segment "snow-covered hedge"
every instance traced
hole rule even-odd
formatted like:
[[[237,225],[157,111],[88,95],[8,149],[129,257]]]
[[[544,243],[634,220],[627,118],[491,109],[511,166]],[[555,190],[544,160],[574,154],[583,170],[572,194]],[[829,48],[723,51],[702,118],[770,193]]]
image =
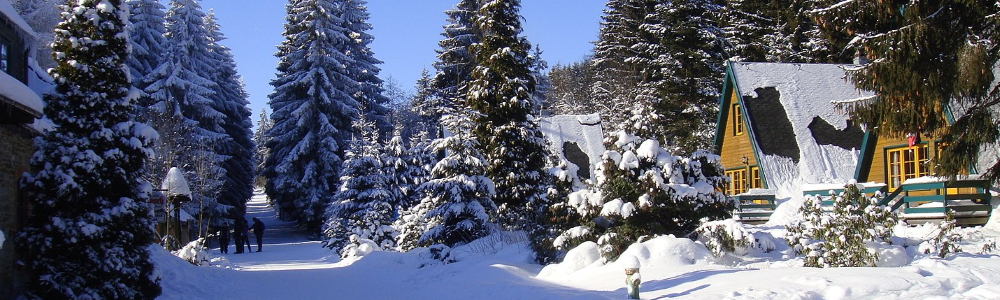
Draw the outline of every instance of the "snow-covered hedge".
[[[562,253],[586,241],[596,242],[603,256],[613,260],[632,243],[640,242],[656,236],[671,234],[680,236],[690,233],[700,224],[702,219],[721,220],[730,218],[734,204],[720,192],[727,181],[718,157],[705,151],[698,151],[687,157],[672,156],[654,140],[647,140],[619,131],[616,141],[603,157],[604,161],[596,177],[598,186],[572,193],[565,202],[552,206],[557,210],[551,218],[563,223],[555,225],[565,231],[551,241],[551,247]]]

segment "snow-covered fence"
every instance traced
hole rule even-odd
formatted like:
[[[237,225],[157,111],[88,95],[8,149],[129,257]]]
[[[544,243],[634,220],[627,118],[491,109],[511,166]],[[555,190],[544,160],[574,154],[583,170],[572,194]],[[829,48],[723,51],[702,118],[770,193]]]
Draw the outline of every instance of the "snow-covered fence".
[[[737,209],[737,216],[740,221],[744,223],[753,224],[764,223],[768,221],[776,208],[775,195],[775,191],[767,189],[751,189],[745,193],[733,196]]]

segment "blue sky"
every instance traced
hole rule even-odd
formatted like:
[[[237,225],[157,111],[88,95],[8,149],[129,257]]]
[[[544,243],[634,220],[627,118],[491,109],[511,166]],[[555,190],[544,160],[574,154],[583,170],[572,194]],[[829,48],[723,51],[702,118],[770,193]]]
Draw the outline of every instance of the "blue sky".
[[[381,66],[380,77],[385,80],[391,77],[402,88],[410,93],[423,68],[433,71],[432,64],[435,60],[435,52],[446,17],[443,12],[457,4],[459,0],[368,0],[368,9],[371,17],[369,21],[374,28],[370,33],[375,37],[372,47],[376,57],[384,62]],[[277,62],[274,54],[277,44],[281,42],[285,15],[284,6],[288,1],[270,0],[202,0],[201,5],[207,11],[213,9],[227,38],[222,44],[231,48],[237,62],[239,72],[243,77],[250,99],[254,123],[258,120],[261,108],[267,108],[267,96],[272,90],[268,83],[273,79]],[[522,0],[522,10],[524,34],[532,44],[540,45],[543,52],[542,56],[551,66],[559,63],[566,64],[579,61],[592,50],[592,42],[597,39],[604,0]]]

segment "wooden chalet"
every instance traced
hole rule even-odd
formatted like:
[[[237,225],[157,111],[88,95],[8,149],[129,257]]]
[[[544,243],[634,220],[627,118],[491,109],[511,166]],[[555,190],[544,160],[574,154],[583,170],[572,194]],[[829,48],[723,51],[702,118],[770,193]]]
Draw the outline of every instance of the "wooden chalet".
[[[752,205],[772,208],[775,193],[780,198],[793,196],[801,193],[800,187],[809,184],[844,182],[852,179],[856,170],[857,154],[862,145],[864,134],[862,129],[836,110],[832,102],[870,96],[870,93],[857,90],[845,77],[844,65],[826,64],[795,64],[728,62],[721,98],[714,145],[728,176],[733,180],[725,192],[739,199],[743,206]],[[772,190],[770,195],[758,189]]]
[[[870,93],[857,90],[846,78],[844,68],[848,65],[826,64],[795,64],[730,62],[727,67],[714,144],[733,183],[727,189],[728,194],[737,195],[754,188],[800,191],[794,187],[806,184],[845,182],[855,177],[856,162],[865,134],[861,127],[854,124],[834,107],[833,102],[870,96]]]
[[[982,224],[989,216],[990,184],[973,176],[950,180],[931,177],[933,158],[943,146],[937,137],[922,135],[913,139],[880,135],[875,126],[866,130],[850,121],[846,114],[838,110],[832,103],[872,97],[872,92],[858,90],[846,77],[845,69],[851,65],[728,62],[723,87],[714,146],[732,182],[725,191],[751,210],[740,217],[766,218],[768,209],[774,210],[774,195],[781,198],[803,195],[828,195],[832,187],[851,181],[867,182],[865,192],[871,194],[878,192],[887,194],[882,203],[900,211],[910,223],[928,219],[940,220],[947,210],[955,213],[963,224]],[[995,158],[985,158],[991,161],[980,165],[992,164]],[[974,168],[970,167],[969,174],[975,174]]]

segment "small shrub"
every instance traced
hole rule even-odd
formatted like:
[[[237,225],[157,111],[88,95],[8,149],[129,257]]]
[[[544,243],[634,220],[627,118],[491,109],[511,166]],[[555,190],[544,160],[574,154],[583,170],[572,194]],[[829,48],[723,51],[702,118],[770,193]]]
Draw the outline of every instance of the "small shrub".
[[[754,237],[741,224],[732,219],[727,220],[708,222],[702,225],[694,231],[697,236],[697,240],[703,243],[716,257],[720,257],[727,253],[731,254],[742,255],[747,253],[748,248],[752,247],[755,243]]]
[[[879,255],[868,247],[867,243],[890,243],[891,231],[898,222],[898,217],[886,207],[876,205],[881,195],[871,198],[866,197],[856,183],[847,184],[843,193],[833,196],[834,204],[831,212],[824,212],[820,197],[807,197],[800,210],[803,218],[787,227],[786,242],[796,254],[805,255],[805,266],[814,267],[848,267],[875,266]]]
[[[922,247],[925,254],[929,254],[933,253],[940,258],[946,257],[951,254],[962,252],[962,248],[957,243],[961,242],[962,236],[955,232],[955,222],[953,213],[949,211],[946,215],[944,220],[938,224],[937,233],[933,239],[927,241],[929,247]]]

